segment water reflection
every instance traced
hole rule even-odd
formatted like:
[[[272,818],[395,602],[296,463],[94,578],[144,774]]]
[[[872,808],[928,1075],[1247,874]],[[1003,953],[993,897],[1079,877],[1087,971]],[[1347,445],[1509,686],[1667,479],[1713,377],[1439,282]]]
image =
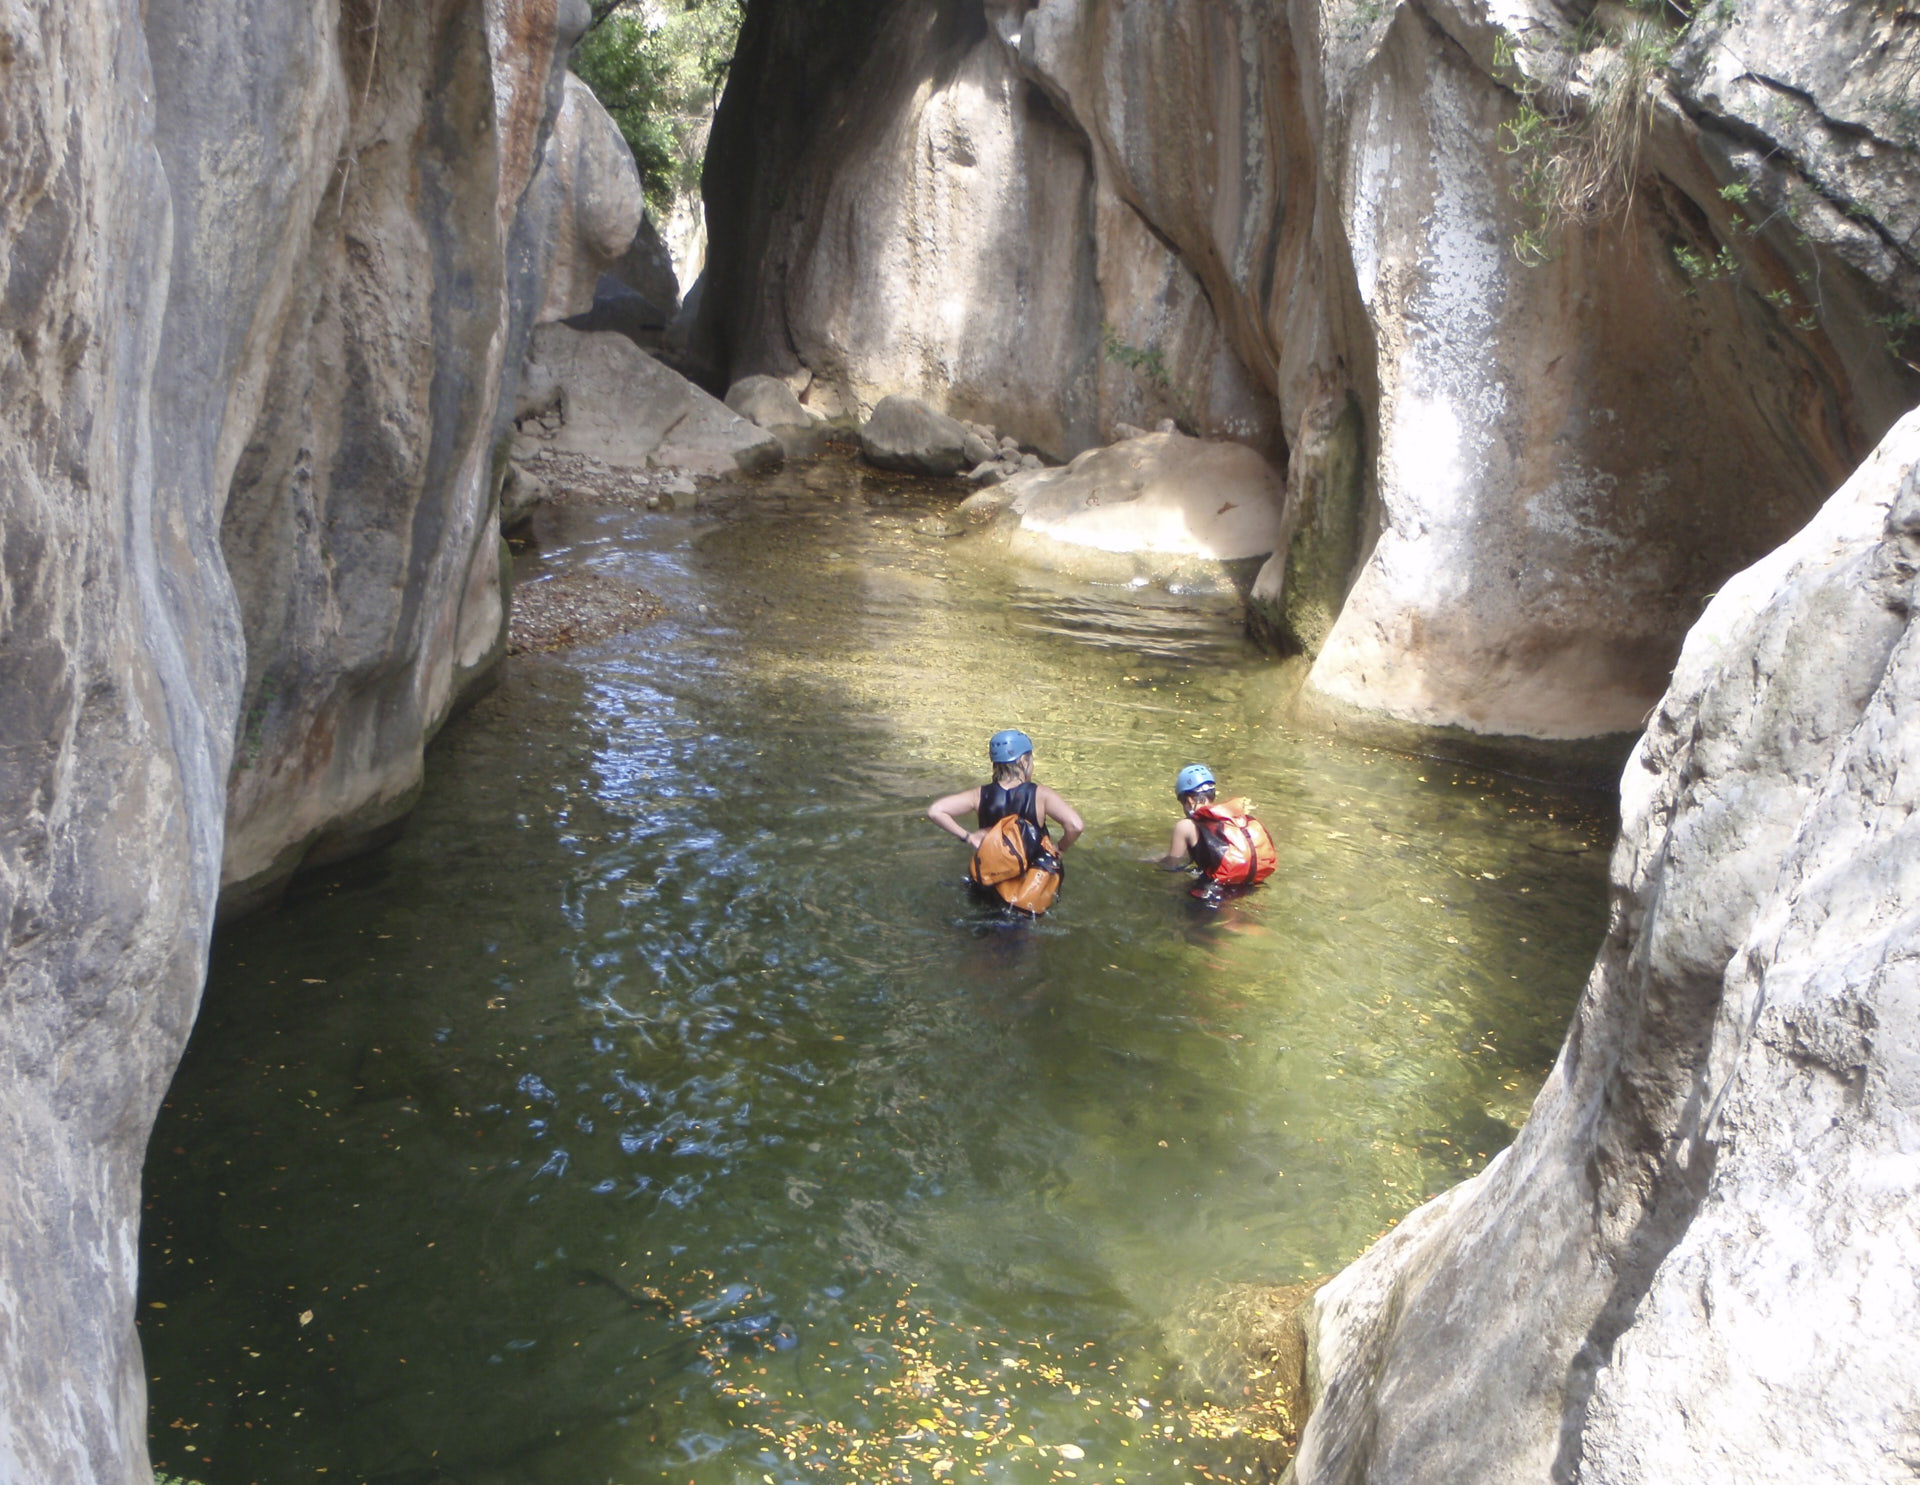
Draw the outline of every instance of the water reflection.
[[[548,561],[588,561],[668,600],[660,625],[594,652],[527,664],[438,743],[427,799],[404,841],[220,939],[204,1014],[153,1143],[142,1299],[158,1459],[207,1485],[300,1478],[395,1481],[1184,1480],[1219,1462],[1187,1383],[1202,1342],[1193,1319],[1230,1284],[1303,1281],[1333,1269],[1422,1197],[1477,1169],[1525,1117],[1600,931],[1605,823],[1581,801],[1290,735],[1269,720],[1279,684],[1219,601],[1101,590],[1004,570],[922,522],[927,498],[816,471],[744,493],[723,513],[571,515],[547,528]],[[1011,931],[965,897],[960,848],[919,819],[925,798],[977,776],[984,735],[1013,722],[1036,735],[1041,769],[1090,820],[1059,912]],[[1171,772],[1194,756],[1258,802],[1282,853],[1269,886],[1218,914],[1196,913],[1180,880],[1148,869],[1174,818]]]

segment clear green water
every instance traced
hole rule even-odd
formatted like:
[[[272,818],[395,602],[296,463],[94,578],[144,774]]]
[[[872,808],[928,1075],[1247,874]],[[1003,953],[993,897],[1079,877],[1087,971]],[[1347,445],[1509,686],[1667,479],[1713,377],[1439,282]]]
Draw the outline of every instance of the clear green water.
[[[1244,1473],[1205,1391],[1222,1377],[1207,1316],[1224,1296],[1328,1274],[1421,1199],[1478,1169],[1511,1136],[1550,1062],[1603,927],[1606,819],[1597,803],[1290,733],[1271,720],[1283,686],[1219,600],[1099,589],[1009,572],[914,526],[940,503],[826,464],[761,485],[721,512],[565,514],[525,576],[573,563],[631,576],[667,600],[662,622],[599,648],[527,661],[435,744],[426,796],[403,841],[219,936],[204,1009],[152,1143],[141,1305],[157,1463],[204,1482],[346,1482],[1172,1481]],[[1039,769],[1089,821],[1058,911],[1034,927],[999,924],[962,892],[963,850],[920,818],[928,797],[978,779],[986,734],[1017,723],[1037,737]],[[1280,873],[1257,894],[1210,914],[1140,859],[1165,848],[1174,770],[1197,756],[1255,801],[1280,843]]]

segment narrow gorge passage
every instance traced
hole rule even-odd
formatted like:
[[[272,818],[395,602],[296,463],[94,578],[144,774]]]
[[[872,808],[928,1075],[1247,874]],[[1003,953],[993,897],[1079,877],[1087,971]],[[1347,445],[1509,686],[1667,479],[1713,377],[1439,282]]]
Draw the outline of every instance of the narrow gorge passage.
[[[565,504],[542,513],[520,590],[581,570],[658,595],[659,621],[603,645],[515,659],[498,689],[442,734],[406,836],[218,935],[204,1008],[155,1133],[147,1170],[140,1305],[156,1468],[212,1485],[300,1480],[514,1482],[948,1479],[1165,1481],[1244,1476],[1261,1440],[1219,1441],[1247,1377],[1217,1343],[1236,1301],[1332,1273],[1420,1200],[1475,1172],[1512,1138],[1547,1070],[1604,927],[1608,804],[1279,730],[1283,681],[1244,637],[1237,604],[1215,596],[1113,591],[1016,572],[942,536],[954,496],[830,460],[718,489],[675,514]],[[978,775],[986,732],[1013,721],[1036,736],[1040,771],[1088,818],[1059,910],[1033,927],[985,917],[962,890],[963,853],[920,818],[927,797]],[[1213,915],[1141,860],[1165,847],[1173,770],[1196,755],[1254,798],[1280,841],[1280,872],[1256,894]]]

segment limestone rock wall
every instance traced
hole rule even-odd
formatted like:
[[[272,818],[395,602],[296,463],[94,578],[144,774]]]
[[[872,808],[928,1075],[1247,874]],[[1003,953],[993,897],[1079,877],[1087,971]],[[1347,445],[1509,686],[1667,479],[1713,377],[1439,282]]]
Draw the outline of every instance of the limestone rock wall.
[[[583,18],[546,4],[488,13],[464,0],[382,10],[377,48],[365,27],[346,26],[343,65],[355,106],[293,290],[295,309],[279,346],[265,407],[250,432],[231,486],[220,533],[248,635],[248,666],[228,796],[225,906],[239,909],[276,892],[296,870],[364,848],[405,817],[421,784],[423,747],[460,697],[503,653],[506,618],[495,504],[504,462],[501,374],[518,371],[525,334],[544,287],[541,263],[514,273],[515,217],[535,175],[559,68]],[[548,239],[535,231],[527,250],[538,259]]]
[[[0,804],[0,1049],[0,1479],[116,1485],[147,1479],[144,1383],[133,1313],[140,1177],[148,1130],[196,1010],[224,856],[286,865],[289,845],[404,797],[423,739],[493,649],[501,608],[487,478],[500,370],[534,278],[508,261],[514,228],[557,99],[558,63],[583,19],[555,0],[373,7],[362,0],[247,0],[217,8],[173,0],[76,0],[8,10],[0,27]]]
[[[985,421],[1061,458],[1105,440],[1117,420],[1150,424],[1166,415],[1270,445],[1273,409],[1208,312],[1201,282],[1121,197],[1063,90],[1039,84],[1022,6],[962,0],[873,1],[862,8],[749,7],[733,76],[709,145],[707,199],[712,244],[694,354],[721,382],[758,372],[789,377],[821,411],[863,413],[891,392],[914,394],[954,416]]]
[[[1792,541],[1725,584],[1690,634],[1675,674],[1626,772],[1609,933],[1555,1069],[1514,1145],[1478,1177],[1421,1209],[1319,1293],[1311,1329],[1310,1378],[1317,1398],[1295,1466],[1298,1481],[1894,1480],[1910,1473],[1920,1407],[1920,1302],[1911,1278],[1920,1222],[1915,1034],[1920,1013],[1920,848],[1911,796],[1920,731],[1910,713],[1920,662],[1914,583],[1920,571],[1920,414],[1911,414]]]
[[[782,374],[830,409],[899,390],[1012,430],[1058,456],[1160,415],[1253,445],[1290,468],[1289,540],[1255,595],[1281,643],[1316,653],[1307,701],[1324,719],[1559,740],[1632,731],[1657,699],[1687,627],[1721,579],[1769,550],[1804,522],[1920,390],[1892,321],[1919,307],[1911,254],[1913,31],[1871,0],[1811,9],[1779,0],[1706,8],[1685,28],[1662,26],[1640,81],[1651,123],[1619,208],[1553,234],[1543,263],[1514,249],[1539,222],[1508,135],[1526,94],[1571,100],[1574,118],[1624,72],[1623,6],[1580,15],[1541,0],[1206,0],[1160,7],[1107,0],[876,0],[837,15],[753,5],[708,162],[716,247],[696,347],[717,375]]]
[[[1568,24],[1543,6],[1399,6],[1373,21],[1332,11],[1323,82],[1328,158],[1353,271],[1369,314],[1380,386],[1371,424],[1382,533],[1317,658],[1308,691],[1321,700],[1414,723],[1550,738],[1635,730],[1660,691],[1687,626],[1718,582],[1795,531],[1920,389],[1868,325],[1869,299],[1895,300],[1812,240],[1790,216],[1771,217],[1730,150],[1745,124],[1705,129],[1687,112],[1693,75],[1682,66],[1653,97],[1651,127],[1621,212],[1554,237],[1551,262],[1524,264],[1513,246],[1539,219],[1517,174],[1529,158],[1500,130],[1517,116],[1522,73],[1552,80],[1575,44]],[[1599,42],[1561,85],[1578,94],[1628,70],[1623,48]],[[1722,59],[1712,6],[1695,24],[1654,43]],[[1834,42],[1807,10],[1771,14],[1824,56]],[[1745,208],[1721,195],[1722,186],[1755,193]],[[1514,62],[1501,63],[1502,38],[1518,47]]]
[[[219,853],[219,803],[240,642],[230,606],[197,568],[210,557],[211,490],[185,491],[186,509],[167,509],[157,488],[152,401],[176,231],[150,101],[154,84],[135,4],[81,0],[0,17],[0,128],[8,144],[1,176],[0,441],[0,866],[0,1025],[8,1072],[0,1106],[0,1442],[0,1475],[9,1480],[127,1480],[144,1456],[144,1381],[133,1336],[135,1239],[144,1138],[197,1000]],[[107,1077],[74,1078],[85,1067],[111,1068]]]

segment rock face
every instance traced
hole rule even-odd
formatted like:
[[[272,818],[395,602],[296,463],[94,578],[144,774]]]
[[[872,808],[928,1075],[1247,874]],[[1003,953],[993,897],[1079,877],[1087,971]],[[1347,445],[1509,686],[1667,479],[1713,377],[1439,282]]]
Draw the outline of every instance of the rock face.
[[[543,446],[554,453],[583,456],[612,467],[669,468],[710,475],[774,467],[785,459],[782,443],[617,334],[580,332],[563,325],[547,325],[535,330],[520,388],[520,410],[558,404],[559,425]]]
[[[1725,584],[1689,635],[1673,680],[1626,772],[1609,933],[1559,1061],[1517,1141],[1480,1176],[1423,1208],[1319,1293],[1312,1324],[1311,1375],[1317,1399],[1295,1466],[1300,1483],[1344,1481],[1894,1480],[1910,1473],[1920,1409],[1920,1296],[1912,1277],[1920,1236],[1920,974],[1920,834],[1913,803],[1920,734],[1910,703],[1920,679],[1915,583],[1920,570],[1920,414],[1909,415],[1801,534]]]
[[[0,695],[0,1036],[11,1076],[0,1096],[0,1479],[121,1483],[147,1480],[144,1386],[133,1313],[140,1166],[153,1117],[196,1009],[223,858],[280,863],[291,841],[338,838],[364,802],[402,799],[424,738],[489,655],[502,617],[488,469],[499,372],[518,318],[508,244],[557,96],[556,63],[585,19],[551,0],[383,7],[318,0],[241,0],[234,6],[80,0],[0,18],[0,120],[9,168],[0,179],[0,327]],[[329,802],[318,811],[288,798],[311,788]]]
[[[756,0],[714,131],[707,198],[716,238],[695,349],[722,374],[809,372],[825,396],[859,405],[902,391],[1063,457],[1163,416],[1247,443],[1287,468],[1296,508],[1258,598],[1266,626],[1286,645],[1316,654],[1307,693],[1321,713],[1488,734],[1569,740],[1633,729],[1657,699],[1687,627],[1717,584],[1795,531],[1920,391],[1920,380],[1889,348],[1920,359],[1913,238],[1912,30],[1871,0],[1811,8],[1780,0],[1703,7],[1683,30],[1614,6],[1581,30],[1545,0],[1126,4],[874,0],[828,16]],[[1643,100],[1644,135],[1608,210],[1543,230],[1534,180],[1579,154],[1579,108],[1623,86]],[[1521,97],[1576,99],[1539,151],[1506,149]]]
[[[224,891],[230,909],[275,893],[294,871],[367,847],[409,811],[422,778],[422,749],[464,690],[503,654],[505,619],[495,501],[498,390],[503,370],[517,366],[515,290],[507,249],[519,201],[504,193],[515,180],[542,206],[530,152],[541,148],[538,111],[517,135],[499,135],[497,71],[524,71],[513,87],[540,97],[563,45],[552,8],[519,15],[513,26],[537,25],[541,42],[499,54],[500,37],[521,34],[452,1],[383,15],[378,52],[342,59],[364,101],[346,130],[346,186],[323,197],[311,248],[295,275],[290,329],[281,339],[266,401],[240,455],[221,528],[248,638],[248,672],[229,793]],[[379,147],[393,137],[416,141],[409,152]]]
[[[1276,472],[1255,452],[1238,443],[1202,441],[1174,433],[1144,435],[1079,455],[1065,468],[1034,470],[1015,475],[981,501],[990,500],[1011,515],[1010,551],[1015,557],[1053,568],[1121,578],[1221,577],[1225,564],[1265,558],[1275,550],[1281,531],[1284,486]]]
[[[670,252],[651,219],[644,214],[629,246],[610,270],[611,275],[647,299],[658,308],[664,320],[670,322],[680,308],[681,292]]]

